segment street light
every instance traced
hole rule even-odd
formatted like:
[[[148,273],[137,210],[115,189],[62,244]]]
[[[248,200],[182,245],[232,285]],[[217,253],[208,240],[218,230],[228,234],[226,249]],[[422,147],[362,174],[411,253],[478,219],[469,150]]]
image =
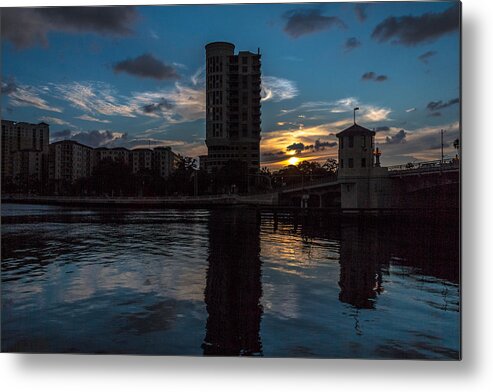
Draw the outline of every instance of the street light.
[[[444,148],[443,139],[443,135],[445,131],[442,128],[441,131],[441,160],[441,165],[443,166],[444,157],[443,146]]]
[[[355,114],[358,109],[359,111],[359,107],[355,107],[353,110],[353,121],[355,125],[356,123],[355,118]]]

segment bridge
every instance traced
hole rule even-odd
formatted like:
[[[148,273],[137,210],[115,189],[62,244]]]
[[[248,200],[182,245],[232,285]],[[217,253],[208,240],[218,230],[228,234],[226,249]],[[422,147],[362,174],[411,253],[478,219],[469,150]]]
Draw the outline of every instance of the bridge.
[[[279,190],[279,205],[290,206],[321,208],[344,207],[341,198],[341,187],[348,187],[353,184],[359,184],[376,191],[384,202],[367,207],[368,209],[379,208],[440,208],[444,206],[452,208],[458,208],[459,194],[460,165],[458,159],[446,159],[391,166],[386,168],[380,168],[380,173],[370,185],[368,177],[325,178],[313,181],[304,180],[300,183],[288,187],[284,187]],[[357,205],[348,208],[362,208]]]

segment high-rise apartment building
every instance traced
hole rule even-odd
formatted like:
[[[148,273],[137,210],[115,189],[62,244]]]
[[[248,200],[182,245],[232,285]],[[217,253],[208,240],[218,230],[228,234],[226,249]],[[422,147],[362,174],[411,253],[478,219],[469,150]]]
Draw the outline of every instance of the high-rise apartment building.
[[[92,166],[92,148],[75,141],[67,140],[63,140],[49,145],[49,178],[56,183],[59,182],[71,183],[81,178],[85,178],[91,176]]]
[[[5,120],[1,120],[1,174],[3,183],[24,181],[26,176],[34,176],[40,179],[45,176],[47,158],[49,141],[49,125],[43,122],[35,124]],[[16,154],[21,151],[26,152],[25,154]]]
[[[153,168],[154,172],[163,178],[168,178],[173,172],[176,168],[178,163],[178,156],[171,149],[171,147],[157,147],[153,149]]]
[[[235,55],[235,47],[232,43],[220,42],[214,42],[206,45],[206,144],[208,148],[208,157],[201,156],[201,166],[209,172],[215,172],[231,160],[240,161],[247,163],[249,174],[258,172],[260,165],[261,101],[261,56],[259,52],[255,53],[242,51]]]

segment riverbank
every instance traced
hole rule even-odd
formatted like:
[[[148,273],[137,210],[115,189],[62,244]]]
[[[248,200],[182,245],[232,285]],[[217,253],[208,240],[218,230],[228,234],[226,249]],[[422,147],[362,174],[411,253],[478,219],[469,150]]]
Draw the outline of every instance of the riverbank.
[[[277,205],[278,202],[277,193],[269,193],[271,194],[249,195],[245,196],[232,194],[233,195],[184,196],[164,197],[93,197],[59,196],[19,195],[2,195],[2,203],[33,204],[37,204],[69,206],[110,207],[161,208],[213,208],[219,206],[235,206],[239,205],[272,206]]]

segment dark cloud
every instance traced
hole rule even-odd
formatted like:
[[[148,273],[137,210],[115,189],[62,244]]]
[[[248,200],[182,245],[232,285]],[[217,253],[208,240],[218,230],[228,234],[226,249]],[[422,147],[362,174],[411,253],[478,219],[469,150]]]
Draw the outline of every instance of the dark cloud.
[[[136,22],[138,14],[136,8],[132,6],[123,6],[119,7],[63,7],[41,8],[3,8],[1,14],[1,35],[9,40],[18,48],[25,48],[39,44],[47,47],[48,41],[48,33],[53,32],[84,33],[94,33],[113,36],[124,36],[132,33],[132,26]]]
[[[124,60],[114,65],[113,69],[115,73],[124,72],[138,77],[149,78],[160,80],[165,80],[178,79],[179,77],[174,68],[157,59],[150,54],[146,53],[133,59]]]
[[[411,16],[389,17],[376,26],[371,37],[379,42],[385,42],[391,40],[396,43],[408,46],[414,46],[414,45],[435,40],[444,35],[450,33],[459,29],[460,21],[460,5],[457,4],[440,13],[426,13],[420,16]]]
[[[397,144],[404,143],[406,140],[407,133],[403,130],[400,130],[399,132],[394,135],[389,137],[388,135],[386,138],[386,143],[389,144]]]
[[[450,100],[446,102],[440,101],[442,100],[436,101],[432,101],[428,103],[427,108],[430,111],[434,112],[448,107],[459,103],[460,102],[459,98],[454,98],[456,99],[450,99]]]
[[[386,126],[381,126],[379,127],[378,127],[374,129],[376,133],[377,132],[388,131],[390,130],[390,127]]]
[[[72,136],[72,131],[71,131],[67,129],[65,130],[54,132],[51,133],[51,137],[55,139],[65,139],[70,138],[71,134]]]
[[[428,51],[422,54],[423,55],[418,56],[418,60],[422,61],[423,63],[428,64],[428,60],[438,52],[435,51]]]
[[[348,38],[344,46],[346,52],[350,51],[360,46],[361,46],[361,42],[355,37],[350,37],[352,38]]]
[[[265,157],[275,157],[284,156],[286,153],[283,151],[273,151],[269,152],[266,152],[262,154]]]
[[[282,16],[286,19],[286,23],[284,30],[287,34],[294,38],[297,38],[303,35],[310,34],[329,29],[334,26],[340,28],[346,28],[345,23],[337,17],[329,16],[325,16],[321,14],[321,10],[315,9],[308,10],[300,9],[296,9],[287,12]]]
[[[125,133],[115,132],[103,130],[84,131],[75,133],[69,130],[64,130],[52,134],[53,141],[68,140],[76,141],[80,143],[94,148],[108,145],[109,143],[113,143],[117,141],[123,141],[127,140],[127,134]]]
[[[8,95],[17,91],[18,90],[18,86],[14,79],[13,78],[9,78],[7,82],[2,82],[1,87],[1,94]]]
[[[298,154],[300,154],[304,151],[321,151],[325,150],[326,147],[335,147],[337,144],[337,142],[323,142],[318,139],[317,139],[314,144],[306,145],[303,143],[294,143],[286,147],[286,151],[294,151]]]
[[[297,154],[300,154],[303,150],[304,152],[305,147],[304,143],[294,143],[286,147],[286,150],[289,151],[296,151]]]
[[[175,106],[174,105],[164,98],[161,98],[159,102],[146,105],[145,104],[142,108],[143,112],[148,114],[151,113],[159,113],[165,110],[169,110],[173,108]]]
[[[374,72],[367,72],[363,74],[362,77],[363,80],[371,80],[375,79],[376,75]]]
[[[368,4],[356,4],[354,7],[354,9],[356,16],[360,22],[364,22],[367,18],[367,12]]]
[[[305,146],[305,150],[309,150],[318,151],[325,150],[326,147],[335,147],[337,144],[337,142],[321,142],[318,138],[313,145],[309,145]]]
[[[388,76],[384,75],[376,75],[376,73],[374,72],[367,72],[362,75],[362,80],[368,81],[372,80],[378,82],[382,82],[387,80],[388,78]]]

